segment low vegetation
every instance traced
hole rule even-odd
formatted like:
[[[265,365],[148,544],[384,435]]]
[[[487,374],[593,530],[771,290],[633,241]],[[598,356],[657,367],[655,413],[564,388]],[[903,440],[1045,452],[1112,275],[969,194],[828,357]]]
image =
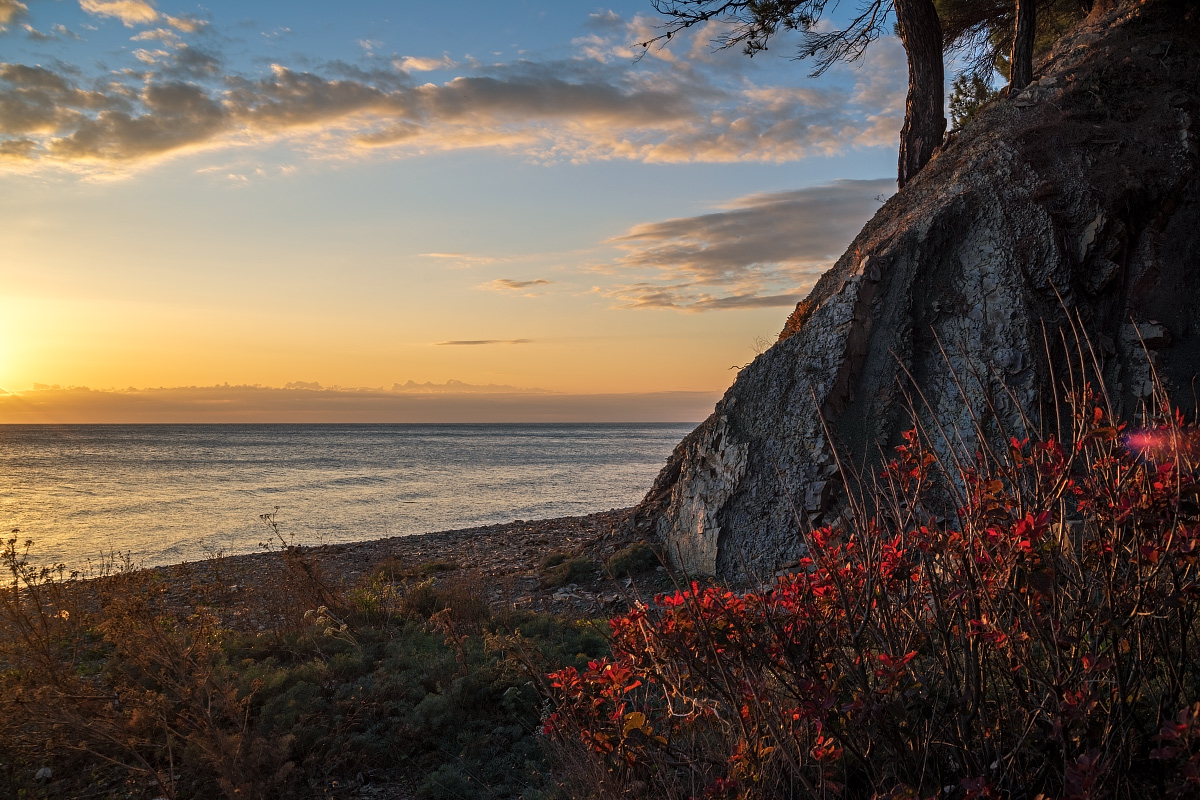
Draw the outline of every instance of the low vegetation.
[[[537,797],[546,781],[538,733],[543,713],[537,678],[557,664],[586,662],[607,653],[607,643],[592,625],[535,613],[489,609],[475,576],[439,565],[381,563],[366,585],[344,595],[323,583],[319,571],[295,548],[281,547],[279,589],[266,602],[275,607],[276,627],[252,634],[223,619],[221,599],[237,588],[218,584],[192,587],[194,603],[182,608],[157,573],[123,568],[90,582],[61,570],[32,567],[26,541],[9,538],[2,559],[11,579],[0,598],[0,797],[122,797],[210,798],[339,797],[369,785],[395,798]]]
[[[913,431],[867,493],[874,503],[854,506],[843,525],[807,531],[808,554],[794,572],[748,594],[692,584],[611,620],[612,656],[552,674],[557,709],[546,724],[569,797],[1119,798],[1195,796],[1200,788],[1200,671],[1196,625],[1200,602],[1200,432],[1158,397],[1163,412],[1135,430],[1116,421],[1104,399],[1082,391],[1072,397],[1069,436],[1013,440],[999,451],[983,445],[974,458],[938,456],[930,431]]]
[[[96,580],[33,565],[16,531],[0,553],[9,578],[0,595],[0,797],[193,798],[353,797],[438,798],[778,798],[1186,797],[1200,793],[1200,676],[1196,625],[1200,591],[1200,431],[1159,396],[1159,413],[1134,428],[1117,421],[1104,398],[1084,389],[1070,398],[1063,436],[1023,437],[967,457],[963,447],[934,448],[932,432],[914,429],[881,472],[837,525],[811,530],[796,522],[809,551],[793,572],[748,593],[692,582],[599,625],[488,604],[473,571],[448,562],[382,561],[356,589],[331,588],[314,562],[277,535],[273,590],[262,600],[272,624],[255,628],[229,616],[227,600],[238,589],[219,580],[196,583],[186,604],[158,574],[117,563]],[[602,569],[583,554],[560,552],[539,565],[544,584],[554,587]],[[615,577],[642,575],[661,565],[653,548],[639,543],[613,553],[603,570]]]
[[[613,554],[606,563],[607,570],[614,578],[630,577],[649,572],[658,568],[663,563],[658,554],[650,545],[640,542],[635,542]]]
[[[598,566],[590,559],[585,556],[574,556],[569,553],[553,553],[545,558],[542,563],[542,584],[548,588],[557,588],[580,582],[594,575]]]

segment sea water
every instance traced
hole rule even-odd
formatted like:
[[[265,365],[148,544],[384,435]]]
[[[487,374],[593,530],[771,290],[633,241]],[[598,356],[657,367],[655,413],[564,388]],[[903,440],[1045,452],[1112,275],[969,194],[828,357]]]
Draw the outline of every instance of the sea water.
[[[234,425],[0,425],[0,531],[35,540],[32,556],[39,563],[62,562],[79,569],[109,553],[125,553],[146,566],[256,551],[271,534],[259,515],[273,513],[287,541],[309,545],[413,534],[505,522],[584,514],[633,505],[643,496],[675,445],[693,428],[691,424],[488,424],[422,425],[245,424]]]

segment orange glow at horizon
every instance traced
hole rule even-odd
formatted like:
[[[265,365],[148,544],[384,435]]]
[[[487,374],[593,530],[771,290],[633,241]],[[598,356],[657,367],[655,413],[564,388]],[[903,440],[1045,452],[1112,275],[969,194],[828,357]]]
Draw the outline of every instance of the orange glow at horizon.
[[[373,4],[255,6],[253,18],[230,2],[196,9],[157,0],[138,13],[86,3],[15,4],[0,75],[0,267],[0,388],[21,394],[41,385],[109,390],[234,386],[283,387],[297,382],[385,391],[406,381],[510,386],[582,397],[634,398],[720,395],[764,341],[773,341],[789,313],[895,189],[894,164],[906,89],[903,46],[895,36],[881,36],[859,61],[808,79],[790,60],[709,51],[707,29],[690,31],[634,60],[627,45],[645,36],[646,4],[618,4],[600,14],[563,4],[513,9],[490,4],[449,29],[435,6],[414,8],[400,18]]]

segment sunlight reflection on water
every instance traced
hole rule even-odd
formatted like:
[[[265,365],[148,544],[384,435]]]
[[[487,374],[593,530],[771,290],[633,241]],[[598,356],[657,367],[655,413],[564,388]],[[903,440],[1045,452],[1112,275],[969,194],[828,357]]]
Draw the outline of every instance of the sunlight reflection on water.
[[[108,550],[127,551],[148,565],[200,559],[219,552],[255,552],[267,533],[257,517],[278,507],[283,530],[303,544],[361,540],[528,519],[584,514],[637,503],[674,447],[693,425],[264,425],[0,426],[0,524],[36,541],[35,559],[79,566]]]

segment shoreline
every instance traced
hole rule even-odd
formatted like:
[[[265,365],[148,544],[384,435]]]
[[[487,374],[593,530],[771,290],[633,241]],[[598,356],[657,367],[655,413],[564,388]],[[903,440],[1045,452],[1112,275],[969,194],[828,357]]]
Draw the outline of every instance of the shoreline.
[[[42,724],[58,731],[96,726],[100,737],[142,731],[162,708],[180,708],[176,722],[202,743],[246,736],[276,762],[265,776],[229,771],[243,785],[309,785],[307,795],[412,799],[443,774],[456,774],[498,734],[505,746],[537,754],[541,701],[532,681],[565,663],[603,655],[605,621],[671,584],[666,571],[640,560],[636,577],[613,579],[604,564],[638,538],[627,524],[632,507],[585,515],[503,523],[439,532],[226,556],[157,567],[122,565],[106,576],[63,579],[36,569],[22,600],[6,607],[14,624],[4,628],[0,666],[19,663],[27,680],[15,704],[28,713],[28,697],[54,697],[35,720],[6,726],[7,743],[36,730],[19,768],[25,782],[50,796],[76,796],[102,782],[98,795],[163,794],[147,760],[130,766],[111,759],[84,777],[67,766],[85,746],[66,745],[58,762],[43,754]],[[370,756],[341,772],[329,770],[328,753],[354,754],[368,732],[383,749],[403,747],[404,758]],[[39,673],[45,663],[68,665],[71,690],[61,695]],[[224,767],[199,760],[182,779],[195,782]],[[141,747],[144,742],[95,738],[86,747]],[[494,641],[532,642],[529,650],[488,649]],[[494,784],[497,766],[513,766],[493,753],[484,763]],[[56,634],[30,642],[22,631],[36,630]],[[299,744],[290,731],[296,724],[307,731]],[[430,716],[430,709],[447,709],[448,717]],[[233,706],[210,704],[233,697]],[[59,633],[68,650],[60,654]]]
[[[608,576],[603,565],[617,551],[639,539],[625,526],[633,507],[580,516],[509,522],[476,527],[355,542],[296,547],[296,551],[317,567],[326,585],[344,594],[368,586],[374,573],[384,561],[414,571],[434,581],[458,581],[480,591],[489,605],[577,616],[617,613],[626,607],[627,592],[639,588],[627,579],[616,581]],[[278,550],[223,556],[141,570],[163,581],[165,600],[178,607],[216,606],[222,611],[223,623],[250,632],[263,632],[272,626],[267,598],[278,589],[284,577],[283,552]],[[544,559],[555,552],[591,560],[596,569],[563,587],[546,582],[541,565]],[[661,590],[666,573],[659,571],[642,580],[643,589]],[[215,588],[223,589],[215,599],[210,591]]]

